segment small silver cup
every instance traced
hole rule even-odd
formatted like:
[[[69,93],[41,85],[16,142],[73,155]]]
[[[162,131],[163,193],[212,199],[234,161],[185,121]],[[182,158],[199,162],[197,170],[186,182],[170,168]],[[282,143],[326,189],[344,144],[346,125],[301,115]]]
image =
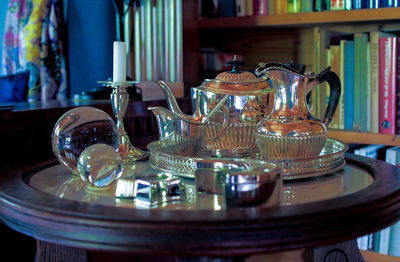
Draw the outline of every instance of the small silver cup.
[[[240,207],[261,205],[264,207],[269,207],[279,205],[280,201],[280,193],[282,185],[281,173],[281,169],[269,165],[265,162],[260,160],[247,159],[241,160],[231,159],[227,160],[219,159],[212,159],[208,160],[202,160],[197,163],[195,174],[197,190],[217,194],[223,194],[225,198],[226,207],[231,207],[240,206]]]

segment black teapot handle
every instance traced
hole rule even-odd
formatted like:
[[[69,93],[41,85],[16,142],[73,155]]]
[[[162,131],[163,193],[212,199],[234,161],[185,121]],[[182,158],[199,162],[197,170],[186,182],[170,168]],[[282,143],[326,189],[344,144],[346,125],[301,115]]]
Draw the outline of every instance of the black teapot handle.
[[[330,91],[328,104],[323,117],[322,122],[328,127],[332,119],[337,108],[341,93],[341,83],[338,75],[334,72],[330,70],[330,67],[328,67],[322,71],[318,74],[316,79],[320,84],[324,82],[327,82],[329,86]]]

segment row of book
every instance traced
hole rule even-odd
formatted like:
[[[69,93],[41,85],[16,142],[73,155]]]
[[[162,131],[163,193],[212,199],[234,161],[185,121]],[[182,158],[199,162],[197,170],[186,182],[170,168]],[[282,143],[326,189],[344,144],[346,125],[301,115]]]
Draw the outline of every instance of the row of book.
[[[398,257],[400,257],[400,222],[397,223],[380,231],[357,238],[357,243],[360,249],[369,250],[383,254],[386,254]],[[382,145],[367,145],[354,150],[354,154],[361,155],[373,158],[380,158],[393,165],[400,167],[400,146],[392,147],[386,147]]]
[[[331,66],[332,71],[336,72],[340,77],[342,85],[342,92],[339,104],[330,127],[337,129],[388,134],[400,134],[400,98],[395,97],[400,95],[400,83],[398,79],[400,72],[399,45],[399,37],[395,35],[378,31],[362,33],[357,33],[330,38],[331,43],[326,50],[320,50],[316,63],[321,63],[317,71],[327,66]],[[325,110],[329,90],[323,87],[316,89],[312,99],[311,108],[316,115],[322,117]]]
[[[310,12],[357,9],[374,8],[399,7],[399,0],[200,0],[200,6],[201,16],[210,18],[221,17],[247,16],[266,15],[270,15],[290,13]]]

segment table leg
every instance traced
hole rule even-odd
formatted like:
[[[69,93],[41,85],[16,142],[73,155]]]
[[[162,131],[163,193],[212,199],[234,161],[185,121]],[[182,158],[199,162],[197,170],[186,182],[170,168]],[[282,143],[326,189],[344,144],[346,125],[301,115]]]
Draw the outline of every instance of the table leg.
[[[83,249],[64,246],[54,244],[38,240],[37,241],[37,250],[36,255],[35,262],[56,262],[65,261],[84,262],[88,262],[88,252]]]
[[[305,261],[308,262],[365,262],[365,261],[358,248],[356,240],[351,240],[351,241],[315,248],[310,248],[306,249],[305,254]]]

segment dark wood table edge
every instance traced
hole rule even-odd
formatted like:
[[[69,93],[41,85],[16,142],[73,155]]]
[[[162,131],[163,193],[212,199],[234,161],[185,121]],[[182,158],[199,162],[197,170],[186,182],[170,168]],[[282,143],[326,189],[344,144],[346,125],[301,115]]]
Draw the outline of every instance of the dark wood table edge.
[[[0,174],[0,211],[2,221],[15,230],[44,241],[57,244],[96,250],[103,250],[144,254],[189,255],[197,256],[202,255],[220,256],[227,255],[244,255],[271,252],[326,245],[349,240],[365,234],[377,231],[396,222],[400,216],[400,173],[398,169],[382,161],[346,154],[346,161],[351,164],[355,164],[371,173],[375,178],[374,183],[367,188],[356,193],[338,198],[307,204],[268,209],[249,208],[245,209],[232,209],[217,212],[205,211],[188,212],[175,210],[168,211],[150,210],[134,210],[127,208],[115,208],[61,199],[36,191],[27,185],[23,180],[33,169],[42,167],[8,170],[3,170]]]

